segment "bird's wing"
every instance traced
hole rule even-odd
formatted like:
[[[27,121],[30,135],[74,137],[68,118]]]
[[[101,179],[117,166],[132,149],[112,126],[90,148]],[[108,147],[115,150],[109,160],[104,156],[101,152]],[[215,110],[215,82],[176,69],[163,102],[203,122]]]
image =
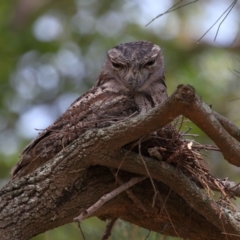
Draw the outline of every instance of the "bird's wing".
[[[26,146],[20,156],[20,160],[13,168],[11,172],[13,177],[19,177],[28,174],[52,158],[65,147],[75,140],[80,135],[89,129],[109,126],[112,122],[116,122],[121,118],[126,117],[138,111],[134,100],[124,95],[113,92],[103,91],[101,87],[94,87],[74,101],[70,106],[54,123],[44,130],[33,140]]]

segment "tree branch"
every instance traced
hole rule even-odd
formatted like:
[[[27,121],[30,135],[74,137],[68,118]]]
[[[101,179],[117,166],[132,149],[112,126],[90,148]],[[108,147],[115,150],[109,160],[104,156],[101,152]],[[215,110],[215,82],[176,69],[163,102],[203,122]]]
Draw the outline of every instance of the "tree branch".
[[[102,197],[115,189],[115,180],[108,168],[121,169],[119,173],[124,182],[136,175],[148,176],[144,165],[145,163],[152,178],[156,180],[157,187],[160,191],[161,198],[156,199],[155,207],[150,207],[154,193],[149,180],[144,181],[131,189],[136,197],[141,200],[147,212],[145,212],[130,199],[124,191],[96,211],[95,215],[103,219],[114,219],[118,217],[146,228],[165,234],[192,239],[226,239],[222,232],[228,234],[228,240],[237,239],[240,232],[238,221],[238,211],[229,205],[223,206],[213,200],[204,190],[200,188],[180,170],[166,162],[154,160],[126,150],[120,149],[125,145],[143,137],[166,125],[181,114],[187,117],[195,123],[213,139],[228,161],[238,166],[240,165],[239,144],[236,140],[238,131],[233,124],[228,124],[197,97],[194,90],[191,86],[179,86],[175,93],[163,103],[147,113],[119,123],[107,128],[89,130],[44,165],[29,175],[9,182],[0,192],[0,223],[1,239],[6,240],[15,239],[24,240],[50,229],[72,221],[81,212],[90,207]],[[159,216],[159,209],[168,209],[162,212]],[[160,199],[168,199],[164,203]],[[182,211],[178,211],[180,203]]]
[[[89,217],[94,213],[107,202],[109,201],[124,191],[128,190],[130,188],[136,184],[146,179],[146,177],[134,177],[136,178],[132,178],[127,182],[110,192],[101,197],[99,200],[86,210],[83,211],[78,217],[74,218],[74,221],[76,221],[80,222]]]
[[[192,207],[198,212],[202,215],[210,222],[214,224],[219,230],[237,234],[239,233],[237,216],[237,212],[232,209],[226,209],[222,206],[218,204],[203,190],[199,188],[199,187],[180,171],[175,168],[167,163],[160,161],[154,161],[150,158],[144,158],[145,163],[151,175],[154,179],[164,183],[180,196]],[[121,169],[125,171],[136,173],[143,175],[148,176],[145,169],[144,165],[141,160],[141,156],[135,153],[124,151],[113,156],[105,156],[103,161],[101,160],[101,165],[113,168],[117,168],[121,163]],[[103,159],[101,156],[98,160],[96,157],[95,161]],[[223,229],[223,222],[224,226],[225,229]],[[124,162],[121,160],[124,159]]]
[[[110,127],[114,136],[102,136],[106,142],[110,141],[114,141],[114,144],[110,144],[115,148],[118,149],[128,143],[139,139],[143,136],[155,131],[165,126],[180,115],[187,117],[206,133],[215,143],[218,146],[226,160],[233,165],[240,166],[240,146],[231,135],[232,135],[239,140],[239,129],[232,123],[227,122],[225,118],[218,115],[207,105],[201,101],[201,99],[196,95],[193,87],[180,85],[174,93],[165,101],[157,107],[148,112],[145,116],[141,115]],[[218,119],[222,122],[220,123]]]

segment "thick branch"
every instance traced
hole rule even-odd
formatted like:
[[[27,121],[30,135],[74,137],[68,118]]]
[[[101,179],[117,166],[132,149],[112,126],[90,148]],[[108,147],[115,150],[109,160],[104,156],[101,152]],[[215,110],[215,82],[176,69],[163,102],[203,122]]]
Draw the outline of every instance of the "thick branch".
[[[148,169],[152,177],[153,178],[167,185],[175,192],[180,196],[192,207],[198,212],[204,216],[207,220],[215,225],[219,229],[224,232],[226,231],[232,233],[238,234],[240,232],[240,228],[238,220],[233,217],[238,215],[234,211],[230,209],[225,209],[223,206],[219,205],[213,200],[210,197],[205,191],[201,189],[193,182],[180,171],[168,164],[164,162],[151,159],[145,157],[144,159]],[[101,161],[101,165],[106,165],[104,166],[115,168],[121,165],[121,169],[130,172],[137,173],[143,175],[148,176],[143,164],[139,155],[134,153],[122,150],[121,154],[117,154],[114,156],[108,156],[106,155],[99,158],[95,157],[95,164]]]
[[[170,123],[173,119],[182,114],[192,120],[212,138],[221,150],[227,160],[236,165],[240,165],[240,153],[238,144],[227,132],[229,127],[217,118],[210,108],[199,99],[192,88],[188,86],[180,86],[176,92],[162,104],[146,114],[103,129],[94,129],[83,134],[72,144],[66,148],[53,159],[31,174],[22,178],[11,181],[0,191],[0,228],[2,240],[15,239],[27,239],[46,230],[71,222],[79,213],[90,207],[104,195],[112,191],[116,188],[114,179],[109,170],[100,166],[90,167],[96,165],[100,165],[118,169],[120,165],[122,170],[147,176],[142,160],[137,154],[120,150],[122,146],[138,139]],[[238,235],[240,231],[235,210],[227,209],[213,201],[208,195],[180,171],[166,163],[147,158],[144,158],[152,178],[164,183],[177,194],[169,194],[169,188],[165,192],[163,185],[158,182],[161,198],[169,196],[168,200],[163,202],[158,199],[154,208],[151,207],[153,193],[152,186],[146,181],[149,187],[134,186],[133,192],[143,203],[147,211],[146,214],[139,208],[123,193],[106,204],[96,212],[96,216],[103,218],[121,218],[157,232],[198,240],[197,233],[203,239],[227,239],[220,232],[225,232]],[[134,174],[121,173],[125,182]],[[188,224],[190,231],[186,231],[186,216],[193,220]],[[166,209],[160,213],[164,215],[158,216],[159,209]],[[239,239],[229,234],[228,239]],[[179,212],[179,202],[181,202],[181,212]],[[169,227],[165,229],[166,222]]]

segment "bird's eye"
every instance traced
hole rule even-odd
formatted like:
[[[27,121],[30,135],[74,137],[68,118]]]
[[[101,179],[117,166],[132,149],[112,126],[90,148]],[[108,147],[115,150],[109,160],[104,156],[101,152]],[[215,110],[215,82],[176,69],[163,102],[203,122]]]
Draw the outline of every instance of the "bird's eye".
[[[151,60],[144,65],[146,66],[150,66],[154,64],[155,63],[155,59],[153,59]]]
[[[123,66],[121,64],[114,62],[112,62],[113,67],[116,68],[121,68]]]

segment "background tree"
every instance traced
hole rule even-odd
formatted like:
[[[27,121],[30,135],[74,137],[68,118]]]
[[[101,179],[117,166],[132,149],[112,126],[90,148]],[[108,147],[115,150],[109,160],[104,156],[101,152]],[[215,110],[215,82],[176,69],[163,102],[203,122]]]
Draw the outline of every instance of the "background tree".
[[[119,43],[142,39],[154,42],[162,47],[165,58],[167,85],[170,93],[181,83],[189,83],[195,87],[198,93],[206,103],[212,104],[215,110],[237,123],[239,118],[239,102],[235,99],[239,98],[239,62],[238,58],[239,50],[239,22],[238,18],[239,4],[235,6],[222,25],[216,41],[213,41],[217,26],[213,29],[197,45],[196,42],[211,25],[228,7],[232,1],[200,1],[165,15],[146,27],[144,26],[156,15],[165,11],[174,4],[174,1],[164,1],[160,4],[155,1],[148,1],[143,3],[138,1],[117,2],[107,1],[56,1],[22,0],[16,3],[0,3],[1,15],[1,27],[0,92],[0,145],[1,157],[0,164],[1,186],[9,179],[9,170],[17,160],[17,156],[21,150],[37,133],[34,129],[42,129],[48,126],[58,116],[62,113],[75,98],[87,90],[93,83],[97,77],[104,59],[106,50]],[[225,177],[231,175],[232,180],[238,181],[238,169],[219,160],[222,155],[210,152],[209,163],[213,172],[220,177]],[[114,228],[113,237],[122,238],[145,238],[147,231],[121,221]],[[64,239],[63,235],[70,239],[79,238],[79,232],[75,224],[70,224],[37,237],[34,239],[51,238]],[[96,219],[88,219],[83,224],[83,230],[87,237],[88,231],[92,238],[101,236],[105,225]],[[210,141],[195,127],[192,131],[201,135],[195,140],[206,143]],[[150,235],[154,240],[155,232]]]

